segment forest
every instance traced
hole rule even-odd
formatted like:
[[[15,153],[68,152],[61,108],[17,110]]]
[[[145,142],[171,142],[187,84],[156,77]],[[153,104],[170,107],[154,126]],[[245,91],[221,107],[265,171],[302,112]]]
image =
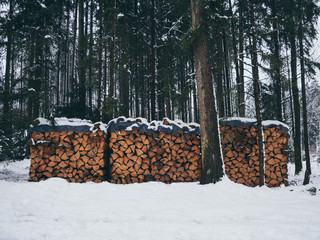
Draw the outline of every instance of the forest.
[[[149,120],[160,120],[166,117],[187,122],[199,122],[198,94],[196,80],[194,42],[203,31],[208,35],[209,60],[219,118],[238,117],[255,118],[254,79],[260,86],[261,116],[262,120],[278,120],[290,125],[289,158],[296,163],[296,172],[301,171],[302,159],[309,159],[311,153],[318,153],[320,145],[320,86],[316,74],[320,67],[319,52],[315,50],[314,44],[317,39],[317,24],[320,13],[318,0],[237,0],[204,0],[203,23],[196,29],[192,29],[192,19],[189,1],[157,0],[0,0],[0,160],[25,158],[26,131],[34,119],[41,117],[47,118],[62,117],[88,119],[94,122],[101,121],[106,123],[117,116],[143,117]]]

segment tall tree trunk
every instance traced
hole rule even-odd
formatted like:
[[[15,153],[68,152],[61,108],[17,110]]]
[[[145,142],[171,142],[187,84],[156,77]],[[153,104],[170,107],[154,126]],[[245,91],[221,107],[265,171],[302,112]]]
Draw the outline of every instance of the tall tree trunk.
[[[6,59],[5,70],[4,83],[3,104],[3,120],[2,118],[3,125],[3,129],[4,133],[7,138],[11,138],[12,132],[11,110],[11,90],[10,92],[11,86],[10,71],[11,65],[12,47],[13,37],[12,26],[13,4],[13,0],[11,0],[10,3],[8,16],[9,20],[6,27],[7,42],[6,47]]]
[[[56,105],[59,106],[60,104],[60,61],[61,51],[60,47],[61,47],[60,45],[57,53],[57,68],[56,85]]]
[[[69,57],[70,52],[69,47],[70,47],[69,42],[70,19],[70,15],[69,4],[67,4],[66,11],[67,15],[66,30],[66,40],[65,38],[66,45],[64,49],[65,53],[65,89],[63,102],[68,104],[69,102],[69,96],[68,96],[70,92],[70,79],[69,75],[70,61],[70,55]]]
[[[115,77],[114,79],[115,71],[115,37],[116,17],[116,0],[112,0],[112,5],[113,11],[111,15],[111,33],[110,48],[110,52],[109,75],[110,73],[109,80],[109,90],[108,97],[109,101],[108,112],[108,120],[112,119],[114,114],[114,95]]]
[[[203,23],[202,15],[204,8],[204,1],[198,0],[191,0],[192,28],[195,31],[200,31],[198,36],[193,43],[195,60],[196,70],[196,75],[198,88],[198,97],[201,137],[202,165],[201,179],[200,183],[203,184],[215,182],[219,181],[223,175],[222,160],[219,137],[218,120],[216,109],[216,105],[213,91],[211,70],[209,53],[207,32],[203,29],[198,29]]]
[[[93,43],[94,45],[93,36],[94,32],[93,31],[93,21],[94,9],[94,5],[93,0],[91,0],[90,5],[90,24],[89,29],[90,33],[89,48],[89,58],[88,83],[88,89],[89,107],[89,112],[92,112],[93,110],[93,80],[92,82],[93,76]]]
[[[259,77],[258,67],[257,46],[256,40],[255,23],[255,13],[254,0],[250,0],[251,10],[251,20],[252,42],[252,59],[253,73],[254,91],[255,107],[256,111],[257,123],[258,137],[259,155],[259,186],[263,186],[264,184],[264,157],[263,138],[261,114],[260,103],[260,98]]]
[[[297,174],[302,170],[301,149],[301,142],[300,115],[300,111],[299,92],[297,82],[297,62],[296,41],[296,33],[295,29],[293,15],[292,17],[292,24],[289,35],[291,48],[291,59],[292,89],[293,98],[294,114],[294,149],[295,169],[295,174]],[[294,14],[293,11],[292,14]]]
[[[75,102],[76,97],[74,93],[76,89],[76,75],[77,75],[75,70],[76,52],[76,48],[77,30],[78,12],[78,0],[75,0],[74,5],[75,5],[74,16],[73,37],[73,41],[72,46],[73,44],[72,57],[71,69],[70,88],[70,92],[74,94],[70,94],[70,100],[72,106]]]
[[[192,54],[191,64],[192,72],[192,83],[193,99],[194,113],[193,111],[194,118],[194,122],[198,123],[199,122],[198,117],[198,110],[197,93],[196,83],[195,74],[194,57],[193,52]]]
[[[310,156],[309,149],[309,141],[307,111],[306,94],[305,73],[305,65],[304,52],[303,35],[303,31],[302,27],[303,21],[303,17],[302,12],[300,16],[299,29],[299,44],[300,60],[301,82],[302,95],[303,121],[304,144],[305,152],[306,168],[305,175],[303,183],[304,185],[309,184],[311,172]],[[301,5],[301,0],[299,1],[300,7]]]
[[[127,34],[126,29],[124,29],[122,41],[122,46],[121,59],[122,63],[121,66],[120,87],[120,115],[127,117],[129,116],[129,78],[128,59],[127,55],[128,49],[127,44]]]
[[[234,57],[233,59],[235,67],[236,76],[237,90],[237,97],[238,111],[237,111],[240,117],[240,110],[239,106],[241,105],[240,96],[240,90],[241,92],[240,83],[239,65],[238,58],[238,51],[236,42],[235,29],[235,22],[233,16],[232,5],[231,0],[229,0],[229,14],[231,18],[231,29],[232,37],[233,53]]]
[[[156,36],[156,31],[155,12],[155,0],[151,0],[151,82],[150,87],[151,87],[150,91],[151,105],[151,119],[154,120],[156,119],[156,90],[155,86],[156,82]]]
[[[226,85],[226,92],[225,90],[226,96],[225,95],[226,102],[226,108],[225,115],[228,117],[232,116],[231,115],[231,94],[230,90],[231,88],[229,64],[229,57],[226,40],[226,32],[224,28],[222,34],[223,38],[223,45],[224,59],[225,77],[226,82],[225,87]]]
[[[98,116],[99,120],[101,120],[102,102],[102,68],[103,60],[102,62],[103,43],[103,1],[101,0],[99,0],[99,8],[98,12],[99,22],[99,30],[98,47],[97,52],[98,50],[98,87],[97,100]]]
[[[223,92],[224,94],[223,87],[223,48],[222,37],[222,33],[220,28],[217,28],[217,67],[216,71],[217,71],[216,75],[217,77],[216,81],[217,89],[216,93],[218,105],[219,117],[222,118],[223,118],[225,114],[224,100]]]
[[[274,31],[272,36],[274,45],[274,49],[273,58],[274,56],[272,67],[274,69],[273,78],[275,82],[274,84],[275,88],[276,98],[276,114],[277,120],[281,121],[283,120],[282,113],[282,100],[281,79],[281,62],[280,55],[279,34],[278,24],[277,11],[277,1],[279,0],[273,0],[272,3],[272,17],[273,31]]]
[[[240,117],[245,117],[245,101],[244,82],[244,39],[243,28],[244,24],[243,15],[244,0],[239,0],[239,89],[238,87],[239,93],[239,103],[240,101],[239,109],[239,113]]]
[[[84,118],[86,117],[86,81],[85,72],[86,74],[85,57],[86,53],[85,46],[84,24],[84,0],[79,0],[79,29],[78,58],[78,66],[79,88],[79,106],[78,113],[77,113],[79,117]]]

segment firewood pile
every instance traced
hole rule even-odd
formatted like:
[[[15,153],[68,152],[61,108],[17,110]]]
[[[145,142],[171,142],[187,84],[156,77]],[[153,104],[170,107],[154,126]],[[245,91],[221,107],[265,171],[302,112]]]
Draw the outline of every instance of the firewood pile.
[[[265,182],[268,187],[277,187],[282,184],[288,185],[287,162],[288,162],[287,151],[288,133],[284,133],[279,127],[273,127],[264,129],[265,151]]]
[[[124,119],[118,119],[113,126],[113,130],[110,135],[109,141],[110,157],[110,181],[113,183],[131,183],[153,181],[158,181],[166,183],[179,182],[186,182],[199,181],[200,177],[200,139],[196,131],[200,131],[198,126],[193,126],[195,130],[190,131],[190,127],[172,126],[168,119],[165,119],[162,124],[160,122],[148,124],[137,121],[128,122]],[[131,128],[132,125],[137,125],[136,129]],[[159,128],[166,132],[158,131]],[[121,127],[126,129],[116,129]],[[138,130],[139,129],[144,129],[144,131]]]
[[[67,131],[55,132],[51,129],[50,131],[42,132],[33,132],[29,141],[30,147],[30,156],[31,160],[30,173],[30,179],[33,181],[38,181],[53,177],[58,177],[63,178],[70,182],[89,182],[87,181],[100,182],[105,180],[105,175],[106,169],[105,162],[106,134],[99,129],[95,131],[77,132],[79,131]]]
[[[97,124],[79,123],[71,119],[62,119],[57,126],[51,126],[48,122],[42,123],[36,122],[29,142],[31,162],[30,171],[30,180],[35,181],[44,180],[51,177],[60,177],[72,182],[85,182],[89,181],[98,182],[107,180],[113,183],[123,184],[130,183],[140,183],[150,181],[157,181],[166,183],[179,182],[192,182],[200,180],[201,168],[200,129],[198,124],[188,124],[178,121],[172,121],[166,118],[162,121],[154,121],[150,123],[145,119],[139,118],[133,119],[121,117],[109,122],[106,129],[104,124]],[[253,187],[259,185],[259,168],[257,130],[254,121],[246,119],[222,120],[220,131],[225,170],[226,175],[234,182]],[[265,163],[265,182],[268,187],[277,187],[283,184],[287,185],[287,153],[288,127],[280,122],[268,121],[263,123],[264,129]]]
[[[226,125],[220,127],[221,141],[224,160],[225,172],[231,181],[253,187],[259,185],[259,164],[258,153],[259,155],[258,142],[257,129],[254,125],[248,126],[230,126]],[[281,129],[280,126],[264,126],[265,158],[265,182],[268,187],[277,187],[283,184],[287,185],[287,154],[286,154],[288,134],[286,129]]]

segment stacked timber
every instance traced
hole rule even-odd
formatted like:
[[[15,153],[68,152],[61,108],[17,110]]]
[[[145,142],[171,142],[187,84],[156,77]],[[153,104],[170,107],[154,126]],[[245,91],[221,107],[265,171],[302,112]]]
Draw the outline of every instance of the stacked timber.
[[[186,182],[199,181],[200,177],[200,139],[197,133],[198,125],[192,129],[192,125],[184,128],[173,124],[170,120],[166,119],[162,122],[153,122],[149,124],[145,121],[141,121],[141,119],[129,120],[123,118],[115,120],[113,126],[107,129],[111,130],[109,141],[110,157],[110,181],[113,183],[131,183],[153,181],[158,181],[167,183],[178,182]],[[160,129],[166,132],[159,131]]]
[[[279,127],[272,127],[268,128],[264,128],[265,152],[265,182],[268,187],[277,187],[284,183],[287,187],[288,183],[287,164],[288,159],[286,150],[288,141],[288,133],[284,133]]]
[[[245,122],[225,121],[220,128],[222,149],[226,174],[232,181],[253,187],[259,185],[259,153],[257,129],[253,122]],[[277,187],[283,184],[287,185],[287,163],[288,159],[286,154],[288,134],[288,130],[282,123],[268,125],[267,122],[264,124],[265,167],[265,182],[268,187]]]
[[[39,128],[35,127],[31,136],[30,142],[30,156],[31,160],[30,173],[30,179],[33,181],[38,181],[53,177],[58,177],[63,178],[70,182],[89,182],[87,181],[99,182],[104,181],[106,169],[105,163],[106,135],[102,130],[98,129],[94,131],[78,132],[80,131],[53,131],[55,128],[41,126],[41,128],[47,129],[49,131],[41,132],[36,131],[41,129],[39,125]],[[70,125],[66,128],[70,129]]]

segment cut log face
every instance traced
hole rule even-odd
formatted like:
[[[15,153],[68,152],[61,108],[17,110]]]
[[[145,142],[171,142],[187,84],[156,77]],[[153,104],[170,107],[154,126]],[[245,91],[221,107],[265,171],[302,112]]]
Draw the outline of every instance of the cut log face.
[[[141,131],[136,130],[132,131],[115,131],[110,134],[110,148],[112,151],[110,159],[111,170],[110,174],[112,183],[121,183],[119,184],[152,181],[159,181],[167,183],[178,182],[184,182],[199,181],[200,177],[200,139],[196,134],[188,135],[181,132],[174,134],[166,134],[162,132],[155,134],[148,133]],[[119,159],[127,159],[125,162]],[[189,140],[187,145],[185,139]],[[122,164],[116,164],[120,162]]]
[[[258,140],[256,127],[253,126],[249,127],[241,127],[221,126],[220,130],[226,175],[233,181],[242,184],[253,187],[259,185],[259,170],[258,147]],[[287,154],[286,156],[287,143],[288,133],[284,133],[279,127],[264,127],[265,153],[265,182],[268,187],[277,187],[283,184],[287,185]]]
[[[69,131],[57,132],[50,132],[42,133],[34,132],[31,137],[33,138],[33,144],[30,148],[31,165],[30,170],[30,179],[33,181],[37,181],[44,180],[51,177],[60,177],[65,179],[70,182],[89,182],[87,181],[100,182],[105,180],[105,160],[106,134],[99,130],[95,132],[73,132]]]

